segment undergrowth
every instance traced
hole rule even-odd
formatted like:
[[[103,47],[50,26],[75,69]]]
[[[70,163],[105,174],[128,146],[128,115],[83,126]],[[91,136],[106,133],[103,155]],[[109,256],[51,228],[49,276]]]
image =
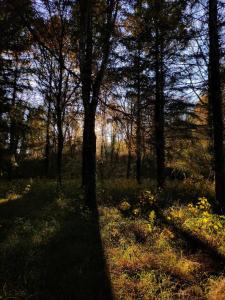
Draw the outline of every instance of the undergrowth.
[[[0,258],[0,299],[113,299],[135,300],[140,299],[148,300],[159,299],[189,299],[224,300],[225,277],[222,270],[215,270],[213,257],[200,247],[192,251],[189,242],[181,236],[178,237],[170,222],[194,235],[198,239],[205,241],[220,253],[225,255],[225,217],[213,214],[211,204],[212,198],[211,187],[203,186],[202,192],[199,185],[195,187],[186,182],[181,182],[179,188],[175,188],[174,182],[167,184],[167,190],[158,194],[153,183],[145,182],[139,186],[132,181],[118,180],[98,184],[99,219],[93,216],[83,204],[83,198],[79,185],[71,181],[66,181],[61,196],[57,195],[55,181],[34,181],[33,180],[0,183]],[[155,208],[160,208],[168,223],[162,223]],[[182,189],[185,197],[181,200]],[[163,199],[168,202],[163,205]]]

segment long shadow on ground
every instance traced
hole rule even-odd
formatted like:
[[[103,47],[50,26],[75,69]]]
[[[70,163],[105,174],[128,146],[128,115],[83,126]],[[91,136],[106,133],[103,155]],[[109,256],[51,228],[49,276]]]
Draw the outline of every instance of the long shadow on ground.
[[[179,238],[183,240],[188,244],[188,248],[190,252],[195,252],[199,250],[206,254],[213,260],[214,264],[214,270],[211,275],[217,275],[223,273],[225,270],[225,257],[223,254],[219,253],[217,249],[212,246],[211,244],[204,240],[200,239],[189,231],[186,230],[182,228],[172,221],[167,219],[160,209],[158,207],[154,207],[158,220],[163,224],[170,227],[173,231],[175,235]]]
[[[59,299],[72,300],[111,300],[113,297],[101,240],[98,216],[93,216],[88,212],[82,209],[75,203],[70,200],[70,205],[64,207],[57,205],[57,201],[49,200],[53,196],[52,192],[50,198],[47,190],[35,193],[35,188],[30,194],[26,195],[22,198],[5,204],[0,208],[0,218],[5,221],[4,225],[5,229],[0,241],[0,296],[4,298],[11,297],[18,299],[34,299],[55,300]],[[65,205],[67,199],[63,199]],[[34,195],[34,199],[30,199]]]
[[[108,300],[113,299],[111,290],[110,281],[107,272],[103,250],[100,235],[98,221],[96,217],[89,217],[89,220],[84,220],[81,216],[74,220],[67,221],[61,230],[58,234],[45,249],[46,251],[42,258],[44,269],[43,267],[42,288],[43,290],[40,299],[74,299],[87,300],[85,299]]]

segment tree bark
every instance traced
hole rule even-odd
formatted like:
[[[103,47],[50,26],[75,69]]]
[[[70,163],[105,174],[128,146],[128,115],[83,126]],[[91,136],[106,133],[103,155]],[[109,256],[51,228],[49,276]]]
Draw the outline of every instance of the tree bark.
[[[129,145],[128,150],[127,164],[127,168],[126,177],[128,179],[130,179],[131,167],[131,157],[132,159],[131,154],[131,149]]]
[[[9,154],[10,158],[9,165],[8,173],[9,179],[10,181],[13,177],[14,165],[15,164],[17,148],[16,133],[17,128],[16,123],[16,104],[17,90],[18,70],[18,55],[19,54],[15,53],[15,66],[13,84],[12,98],[11,103],[10,118],[10,122],[9,135],[10,139],[9,146]]]
[[[104,27],[105,29],[102,35],[102,43],[99,45],[102,49],[102,56],[98,70],[96,71],[93,67],[96,63],[96,59],[93,52],[95,49],[93,44],[95,40],[93,39],[94,30],[93,26],[95,26],[93,20],[97,18],[94,6],[95,2],[90,0],[79,0],[80,18],[79,56],[79,58],[82,89],[82,97],[84,109],[83,149],[82,158],[82,185],[84,188],[84,192],[85,202],[92,211],[97,212],[96,193],[96,148],[95,125],[95,115],[101,86],[107,65],[108,61],[111,43],[110,39],[111,37],[115,22],[116,14],[113,14],[117,1],[109,0],[111,1],[106,1],[106,20]]]
[[[140,77],[140,57],[138,57],[137,66],[137,96],[136,115],[136,159],[136,179],[138,184],[141,184],[141,171],[142,157],[141,159],[142,153],[142,148],[141,129],[141,96]]]
[[[113,165],[114,161],[115,151],[116,139],[115,126],[114,119],[112,119],[111,124],[111,145],[110,158],[111,168],[111,172],[113,171],[114,167]]]
[[[48,101],[48,107],[47,116],[46,129],[46,133],[45,150],[45,157],[44,164],[45,176],[48,177],[49,173],[49,169],[50,153],[50,121],[51,105],[49,99]]]
[[[165,139],[164,132],[165,114],[164,110],[165,108],[164,85],[164,79],[165,73],[164,75],[163,58],[163,41],[162,34],[160,30],[160,19],[159,17],[161,13],[161,6],[162,4],[160,0],[156,4],[156,10],[157,14],[156,27],[155,50],[155,79],[156,83],[155,98],[155,115],[154,113],[155,121],[155,144],[156,154],[157,176],[157,184],[158,188],[163,188],[165,180]]]
[[[96,146],[95,123],[95,117],[96,107],[90,104],[85,110],[84,122],[83,135],[83,149],[82,153],[83,157],[83,184],[84,188],[85,204],[93,211],[97,210],[96,197]]]
[[[61,115],[61,111],[58,112],[57,121],[57,127],[58,131],[57,140],[57,177],[59,188],[63,187],[62,186],[62,161],[63,143],[63,139],[62,124]]]
[[[223,139],[224,129],[223,119],[222,96],[221,86],[220,63],[220,48],[219,44],[218,21],[218,5],[217,0],[209,0],[208,6],[209,12],[209,72],[208,76],[209,76],[208,82],[209,86],[209,101],[211,105],[212,109],[213,130],[214,150],[215,177],[215,191],[216,199],[220,206],[221,212],[225,213],[225,182],[224,159]]]
[[[62,51],[62,44],[60,44],[59,65],[59,73],[58,86],[58,90],[56,102],[56,112],[57,122],[56,120],[57,126],[57,181],[59,189],[61,190],[62,186],[62,156],[64,143],[63,130],[62,125],[63,127],[62,112],[62,93],[63,75],[63,71],[64,65]]]

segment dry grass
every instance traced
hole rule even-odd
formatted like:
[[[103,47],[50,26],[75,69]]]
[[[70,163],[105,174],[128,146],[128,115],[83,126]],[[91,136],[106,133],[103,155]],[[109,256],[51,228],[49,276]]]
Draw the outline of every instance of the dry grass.
[[[148,211],[144,205],[139,203],[138,192],[134,189],[130,190],[132,183],[111,186],[114,203],[100,199],[99,218],[102,246],[98,237],[98,232],[92,231],[95,225],[97,230],[98,223],[93,224],[90,212],[83,207],[79,189],[70,183],[66,183],[64,197],[56,196],[53,183],[40,182],[33,187],[29,187],[27,182],[19,190],[13,189],[0,194],[3,199],[8,199],[1,205],[1,229],[3,233],[1,242],[0,295],[4,299],[25,299],[33,295],[42,296],[44,285],[49,300],[57,298],[61,291],[60,299],[71,299],[71,294],[76,299],[88,300],[93,298],[86,286],[97,293],[99,287],[96,282],[99,271],[99,266],[103,260],[102,245],[104,251],[108,268],[115,300],[224,300],[225,280],[223,274],[215,273],[213,258],[208,256],[203,249],[193,252],[189,250],[189,244],[176,235],[171,227],[163,225],[157,219],[152,207]],[[202,229],[196,225],[202,224],[203,211],[194,211],[186,206],[173,206],[165,212],[170,219],[180,226],[187,228],[194,234],[202,238],[206,238],[223,252],[224,228],[214,229],[222,220],[208,212],[206,226]],[[119,204],[125,200],[131,202],[129,214],[119,209]],[[100,188],[99,197],[104,194],[104,187]],[[141,213],[134,213],[135,208],[139,209]],[[94,268],[89,269],[92,263]],[[103,281],[100,277],[98,283]],[[96,300],[101,299],[95,296]]]
[[[217,279],[211,280],[209,284],[210,288],[207,298],[207,300],[225,300],[225,277],[221,276],[222,277]]]
[[[116,208],[101,208],[102,227],[101,230],[113,287],[116,300],[117,299],[186,299],[195,300],[207,299],[208,291],[212,294],[213,286],[206,284],[205,279],[213,270],[213,263],[208,256],[201,252],[194,254],[187,254],[186,249],[182,249],[182,242],[178,241],[170,228],[161,228],[156,224],[152,227],[147,220],[141,219],[131,219],[123,217]]]

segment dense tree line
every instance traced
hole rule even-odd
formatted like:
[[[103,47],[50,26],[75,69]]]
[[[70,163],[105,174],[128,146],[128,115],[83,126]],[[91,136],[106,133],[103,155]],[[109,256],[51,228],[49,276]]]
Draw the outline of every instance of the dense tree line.
[[[96,210],[96,178],[104,179],[109,176],[118,176],[135,177],[138,183],[149,177],[156,178],[158,190],[164,188],[167,176],[178,178],[194,177],[215,179],[215,205],[224,212],[225,206],[224,143],[223,82],[224,66],[224,34],[223,29],[224,3],[214,0],[202,1],[138,0],[134,1],[122,0],[41,0],[37,1],[27,0],[0,0],[0,26],[1,30],[0,49],[0,160],[1,176],[12,179],[16,176],[25,176],[24,168],[39,162],[39,169],[30,176],[56,176],[59,190],[63,185],[63,176],[80,176],[86,203],[92,209]],[[194,162],[199,172],[195,172]]]

